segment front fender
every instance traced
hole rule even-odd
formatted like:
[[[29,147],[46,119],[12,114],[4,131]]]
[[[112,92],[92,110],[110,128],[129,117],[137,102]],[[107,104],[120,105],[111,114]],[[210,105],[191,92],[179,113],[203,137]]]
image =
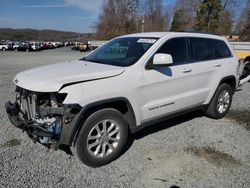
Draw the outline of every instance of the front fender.
[[[60,137],[59,144],[74,146],[76,140],[79,132],[84,122],[94,110],[97,110],[110,105],[110,103],[113,103],[121,101],[125,103],[127,106],[129,112],[126,120],[127,120],[131,132],[134,132],[136,129],[136,119],[134,111],[130,103],[127,98],[122,97],[118,97],[116,98],[106,99],[101,101],[97,101],[87,105],[83,107],[79,113],[75,115],[71,122],[67,124],[67,123],[64,122],[62,132]]]

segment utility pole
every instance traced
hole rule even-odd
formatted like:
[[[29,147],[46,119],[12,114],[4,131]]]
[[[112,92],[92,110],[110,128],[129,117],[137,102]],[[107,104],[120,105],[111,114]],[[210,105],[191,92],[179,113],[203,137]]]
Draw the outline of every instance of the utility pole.
[[[142,34],[144,32],[144,28],[145,20],[144,21],[145,17],[145,12],[143,11],[142,24]]]

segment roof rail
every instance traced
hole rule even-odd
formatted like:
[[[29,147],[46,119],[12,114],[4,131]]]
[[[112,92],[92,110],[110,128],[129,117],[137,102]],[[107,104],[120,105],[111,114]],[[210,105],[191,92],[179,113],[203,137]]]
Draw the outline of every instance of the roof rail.
[[[216,35],[213,33],[205,32],[201,31],[197,31],[193,29],[184,29],[186,30],[181,30],[177,32],[183,32],[194,33],[201,34],[205,34]]]

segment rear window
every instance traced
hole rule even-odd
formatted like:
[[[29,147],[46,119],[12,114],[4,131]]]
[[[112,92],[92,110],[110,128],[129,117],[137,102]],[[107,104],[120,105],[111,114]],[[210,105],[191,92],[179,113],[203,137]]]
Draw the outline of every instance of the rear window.
[[[231,51],[230,50],[224,41],[220,40],[218,40],[212,39],[213,44],[214,48],[214,53],[215,59],[223,58],[232,57]]]
[[[203,61],[212,60],[213,58],[213,49],[211,45],[210,40],[205,38],[190,38],[191,50],[190,61],[192,62]]]

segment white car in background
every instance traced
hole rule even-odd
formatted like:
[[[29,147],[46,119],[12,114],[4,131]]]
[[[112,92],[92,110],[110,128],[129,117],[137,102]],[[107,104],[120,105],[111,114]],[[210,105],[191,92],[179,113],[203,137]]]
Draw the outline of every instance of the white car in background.
[[[21,44],[17,42],[16,41],[13,45],[12,49],[16,51],[18,51],[18,49],[20,45]]]
[[[9,45],[5,43],[0,43],[0,50],[4,51],[9,49]]]

